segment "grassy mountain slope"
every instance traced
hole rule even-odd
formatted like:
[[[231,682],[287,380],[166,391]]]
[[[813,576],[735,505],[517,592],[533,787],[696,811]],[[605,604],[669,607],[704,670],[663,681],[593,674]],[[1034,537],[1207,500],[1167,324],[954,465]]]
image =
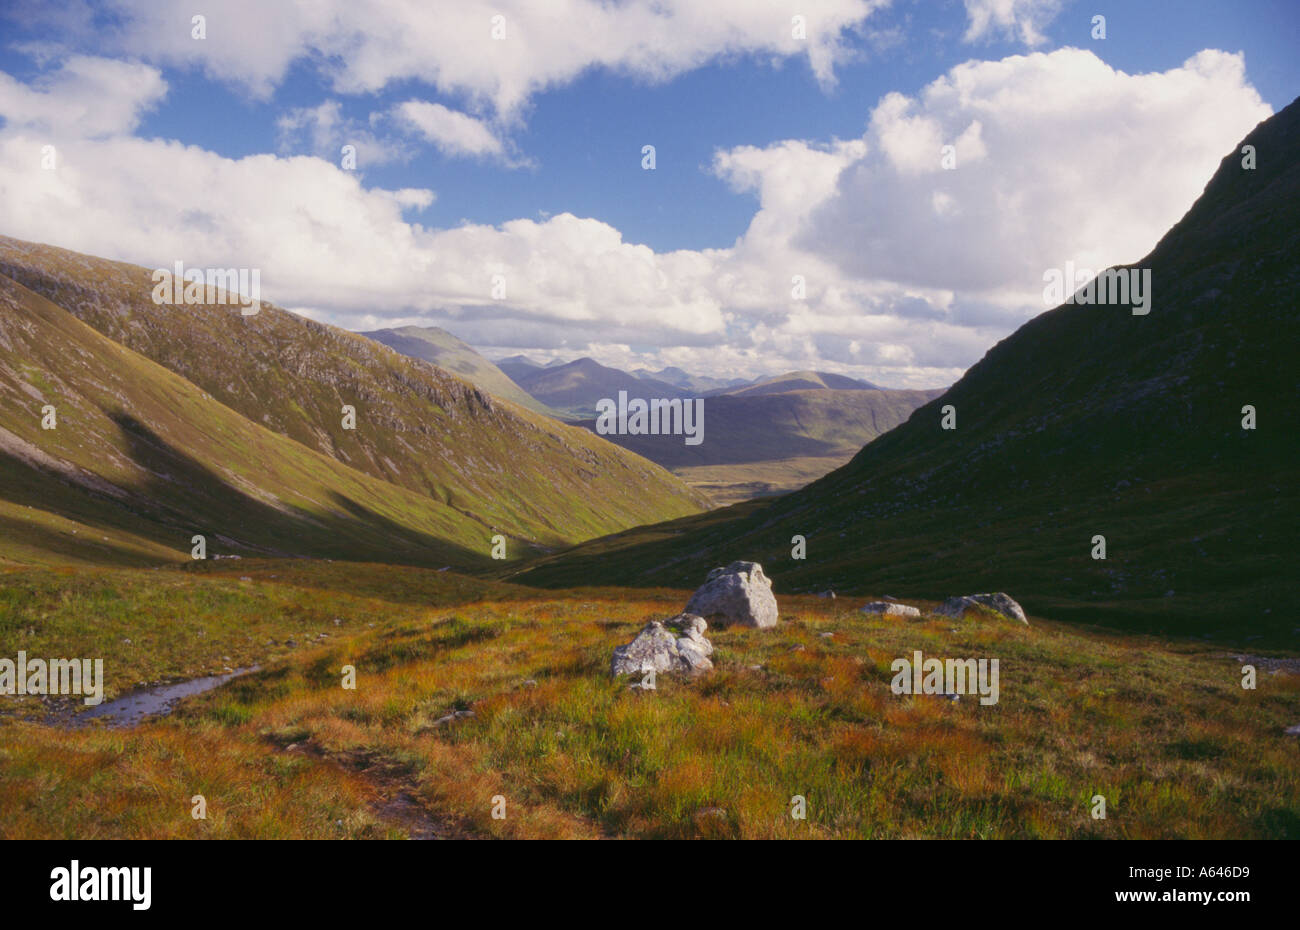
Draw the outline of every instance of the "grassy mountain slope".
[[[723,503],[794,490],[846,463],[866,443],[903,422],[917,407],[939,395],[941,391],[829,390],[825,388],[754,394],[745,393],[717,395],[706,399],[704,441],[698,445],[686,445],[680,436],[611,435],[606,438],[665,467]],[[582,424],[595,429],[595,420]]]
[[[570,542],[698,510],[704,499],[658,467],[621,450],[596,436],[494,398],[453,375],[360,336],[311,321],[264,303],[259,314],[246,318],[230,305],[155,305],[148,269],[0,236],[0,272],[69,311],[101,333],[178,374],[246,418],[366,474],[446,504],[472,521],[514,537],[547,546]],[[342,429],[341,409],[346,404],[356,407],[356,430]]]
[[[631,584],[697,583],[709,567],[740,557],[760,560],[787,591],[824,588],[936,597],[975,590],[1005,589],[1034,611],[1061,618],[1240,636],[1244,630],[1294,645],[1298,599],[1293,578],[1300,516],[1300,369],[1295,364],[1300,337],[1294,302],[1300,271],[1300,105],[1294,103],[1246,137],[1261,155],[1257,170],[1242,170],[1238,146],[1225,158],[1196,204],[1137,267],[1152,269],[1154,298],[1149,316],[1134,316],[1128,306],[1063,305],[1034,319],[990,350],[952,389],[866,448],[850,463],[800,492],[764,505],[753,504],[605,539],[543,562],[521,577],[534,583],[561,584],[592,578]],[[808,537],[808,559],[791,560],[791,536]],[[957,410],[957,430],[942,430],[940,407],[950,404]],[[1243,405],[1258,409],[1258,429],[1242,429]],[[1091,558],[1094,535],[1106,536],[1107,559]]]
[[[0,560],[30,563],[93,562],[133,564],[189,557],[193,534],[206,535],[210,554],[255,553],[467,565],[485,562],[490,528],[438,500],[376,479],[247,420],[189,382],[102,335],[52,303],[0,275]],[[55,428],[43,429],[42,409],[54,407]]]
[[[437,327],[406,326],[401,328],[380,330],[361,334],[410,357],[421,359],[461,377],[488,393],[539,413],[554,417],[559,415],[523,390],[497,366],[448,331]]]

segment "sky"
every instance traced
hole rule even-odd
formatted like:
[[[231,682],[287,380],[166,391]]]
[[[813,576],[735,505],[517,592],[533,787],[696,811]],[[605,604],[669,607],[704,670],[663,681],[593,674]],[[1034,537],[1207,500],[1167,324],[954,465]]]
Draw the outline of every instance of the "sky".
[[[410,324],[440,325],[494,358],[523,352],[539,362],[588,356],[623,369],[675,366],[711,377],[749,377],[805,368],[839,372],[893,387],[944,387],[1044,306],[1044,273],[1070,264],[1094,270],[1139,260],[1188,208],[1241,137],[1300,93],[1300,1],[1286,0],[1085,3],[1062,0],[668,0],[617,3],[588,0],[100,0],[0,0],[0,233],[144,265],[259,269],[263,299],[321,321],[360,331]]]

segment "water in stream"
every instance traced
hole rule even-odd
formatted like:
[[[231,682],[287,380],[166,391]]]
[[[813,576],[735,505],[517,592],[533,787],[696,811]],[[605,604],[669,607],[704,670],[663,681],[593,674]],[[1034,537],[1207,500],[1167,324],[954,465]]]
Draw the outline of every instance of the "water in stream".
[[[214,689],[234,678],[258,670],[254,667],[242,668],[226,674],[198,678],[130,693],[79,712],[74,719],[74,725],[83,725],[97,718],[108,718],[107,723],[111,726],[119,727],[134,726],[151,717],[165,715],[171,712],[182,699]]]

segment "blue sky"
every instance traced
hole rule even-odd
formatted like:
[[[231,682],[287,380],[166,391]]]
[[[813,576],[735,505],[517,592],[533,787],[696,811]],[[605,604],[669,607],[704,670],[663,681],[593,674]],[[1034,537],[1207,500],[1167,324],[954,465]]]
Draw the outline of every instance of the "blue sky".
[[[1180,182],[1140,209],[1164,222],[1182,214],[1216,162],[1258,117],[1288,104],[1300,88],[1300,5],[1292,0],[1093,4],[1030,0],[896,1],[876,10],[857,0],[771,4],[770,23],[805,8],[835,26],[832,63],[817,74],[810,56],[772,46],[744,14],[719,3],[717,42],[699,36],[715,24],[682,14],[679,36],[645,52],[631,37],[582,36],[590,17],[538,40],[541,27],[519,28],[506,41],[531,42],[509,88],[453,45],[424,49],[448,28],[475,29],[483,16],[440,29],[436,19],[374,39],[363,20],[346,35],[320,37],[310,22],[208,2],[208,37],[187,42],[191,4],[124,2],[22,9],[6,24],[0,52],[2,133],[32,141],[43,131],[72,149],[158,154],[237,189],[199,191],[170,209],[218,211],[224,201],[232,227],[258,222],[262,210],[280,209],[303,255],[332,254],[330,268],[294,261],[294,248],[239,241],[229,231],[202,240],[193,230],[99,238],[0,213],[1,232],[145,263],[266,263],[274,302],[353,329],[413,321],[443,325],[498,354],[532,350],[538,357],[592,354],[613,365],[720,364],[728,375],[785,367],[822,367],[914,387],[947,383],[1005,333],[1044,307],[1026,302],[1038,265],[968,282],[922,268],[895,277],[836,248],[837,239],[904,226],[937,192],[970,215],[984,208],[976,191],[1013,177],[1014,114],[997,137],[997,80],[1018,88],[1027,80],[1096,80],[1099,105],[1071,128],[1131,140],[1149,132],[1153,173],[1167,159]],[[953,135],[977,121],[1008,149],[1006,157],[976,149],[992,173],[964,198],[939,175],[912,190],[916,204],[894,196],[912,172],[878,154],[916,138],[910,119],[929,120]],[[393,115],[412,100],[462,114],[500,150],[472,153],[422,132]],[[1177,101],[1134,78],[1118,88],[1100,66],[1179,84],[1182,65],[1207,48],[1244,56],[1244,73],[1207,65],[1197,75],[1214,87]],[[130,170],[111,162],[99,166],[104,202],[152,227],[169,205],[129,187]],[[810,305],[794,308],[775,284],[765,302],[752,269],[787,260],[790,268],[810,263],[820,284]],[[967,61],[989,63],[983,101],[925,100],[926,87]],[[1059,244],[1098,261],[1136,260],[1164,229],[1142,228],[1106,240]],[[396,276],[371,262],[372,275],[402,284],[366,290],[367,248],[339,248],[349,234],[392,239],[387,254],[407,253]],[[495,268],[524,285],[521,295],[491,304],[465,281]],[[301,200],[322,211],[303,233],[274,173],[302,179]],[[362,130],[374,141],[346,180],[336,179],[339,146]],[[795,214],[780,184],[799,185],[817,163],[831,174]],[[70,112],[124,108],[122,124],[86,130],[82,115],[57,120],[56,97]],[[335,105],[342,122],[313,136],[310,119],[287,131],[284,120]],[[905,228],[880,253],[909,256],[935,229]],[[1020,56],[1052,54],[1070,46],[1087,52],[1099,66],[1057,55],[1038,78]],[[1040,191],[1044,203],[1070,196],[1072,209],[1112,206],[1086,189]],[[871,118],[888,93],[912,101],[906,115],[872,126]],[[748,185],[717,166],[718,154],[745,151],[747,159]],[[78,56],[117,63],[111,82],[85,64],[74,78],[66,62]],[[387,216],[377,197],[398,190],[427,191]],[[508,232],[516,220],[544,224],[566,213],[585,223]],[[348,50],[372,41],[379,47],[365,67],[352,65]],[[1059,119],[1023,127],[1030,145],[1049,137]],[[970,253],[955,262],[981,263],[979,237],[955,231]],[[779,244],[756,227],[783,223],[800,233]],[[641,146],[656,145],[656,170],[641,170]],[[660,68],[654,62],[693,42],[683,61]],[[343,216],[342,228],[308,241],[332,216]],[[1089,36],[1096,13],[1106,15],[1106,39]],[[602,286],[617,277],[641,281],[644,298],[631,286]],[[312,201],[338,186],[336,209]],[[836,142],[861,141],[865,151],[833,151]],[[276,161],[256,177],[250,156]],[[495,234],[439,236],[468,226]],[[1117,193],[1116,222],[1132,209]],[[294,155],[320,157],[321,165],[303,166]],[[276,196],[253,196],[263,182]],[[764,183],[774,204],[759,203]],[[329,286],[341,262],[348,273]],[[789,141],[807,150],[779,151]]]

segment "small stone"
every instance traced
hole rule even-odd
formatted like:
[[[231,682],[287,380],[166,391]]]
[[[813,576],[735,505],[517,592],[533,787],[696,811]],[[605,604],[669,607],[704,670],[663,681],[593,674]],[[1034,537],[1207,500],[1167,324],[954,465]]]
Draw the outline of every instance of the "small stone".
[[[1026,615],[1020,605],[1008,595],[1002,592],[990,593],[951,597],[933,611],[938,615],[961,618],[970,610],[986,610],[1028,625]]]
[[[860,608],[860,612],[879,614],[885,616],[918,617],[922,614],[917,608],[892,601],[872,601]]]

